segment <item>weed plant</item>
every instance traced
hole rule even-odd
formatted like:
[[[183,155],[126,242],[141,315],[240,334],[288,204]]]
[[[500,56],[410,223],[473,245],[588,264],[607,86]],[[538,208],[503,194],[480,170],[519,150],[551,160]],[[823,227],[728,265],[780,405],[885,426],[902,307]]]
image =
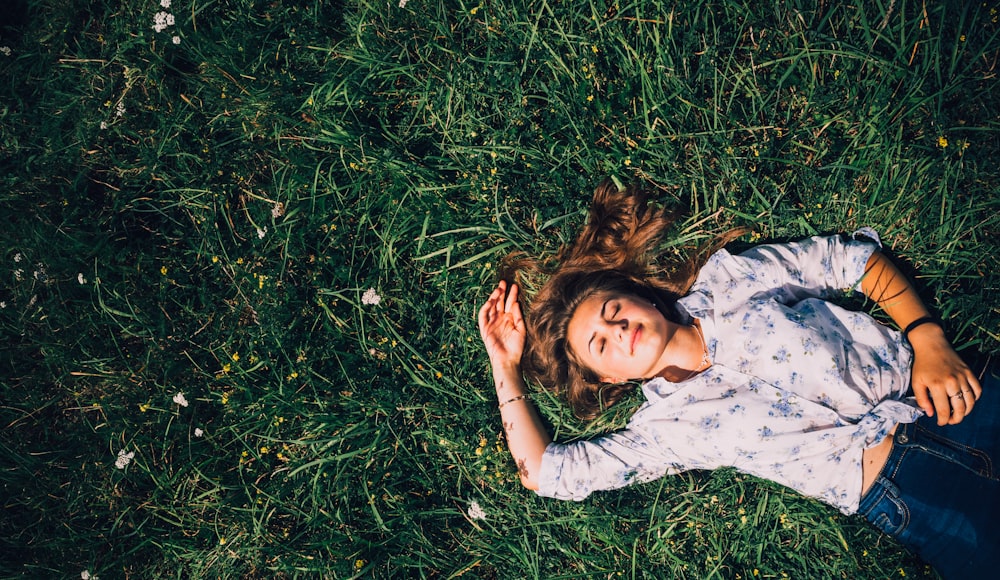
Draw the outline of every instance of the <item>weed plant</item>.
[[[295,578],[857,578],[934,577],[933,571],[862,521],[770,483],[729,470],[694,472],[568,504],[540,498],[521,488],[501,435],[488,366],[473,318],[507,252],[552,253],[580,226],[592,188],[604,177],[654,182],[661,202],[691,208],[690,217],[672,236],[683,247],[731,225],[754,228],[741,244],[875,226],[965,354],[999,352],[1000,108],[998,3],[990,1],[578,0],[405,1],[157,0],[13,0],[0,30],[0,334],[1,576],[38,578]],[[557,437],[567,441],[621,425],[636,399],[592,425],[577,423],[551,396],[536,399]]]

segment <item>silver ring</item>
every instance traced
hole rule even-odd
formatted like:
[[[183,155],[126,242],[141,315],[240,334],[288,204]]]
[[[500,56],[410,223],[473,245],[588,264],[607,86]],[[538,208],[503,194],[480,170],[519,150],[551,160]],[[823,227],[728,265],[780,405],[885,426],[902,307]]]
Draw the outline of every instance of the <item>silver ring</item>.
[[[959,398],[963,398],[964,400],[964,391],[950,396],[949,397],[950,399]]]

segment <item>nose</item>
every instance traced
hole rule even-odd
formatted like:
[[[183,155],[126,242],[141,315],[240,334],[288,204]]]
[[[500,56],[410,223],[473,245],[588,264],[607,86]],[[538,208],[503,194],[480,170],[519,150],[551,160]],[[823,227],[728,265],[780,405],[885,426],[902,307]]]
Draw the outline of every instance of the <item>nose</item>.
[[[627,319],[620,320],[615,320],[607,321],[608,330],[611,338],[618,342],[622,343],[624,342],[629,323]]]

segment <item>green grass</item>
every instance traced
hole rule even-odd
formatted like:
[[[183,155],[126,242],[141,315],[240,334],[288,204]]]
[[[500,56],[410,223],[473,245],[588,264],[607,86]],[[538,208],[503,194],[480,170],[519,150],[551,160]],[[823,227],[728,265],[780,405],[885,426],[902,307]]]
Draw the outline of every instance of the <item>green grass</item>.
[[[3,486],[0,576],[34,578],[117,577],[818,578],[925,577],[934,573],[865,523],[779,487],[732,471],[687,474],[569,504],[540,499],[520,488],[503,442],[486,360],[473,319],[501,257],[513,249],[553,253],[580,225],[592,188],[605,176],[651,179],[664,202],[691,204],[693,216],[676,235],[686,242],[736,224],[755,228],[744,243],[875,226],[906,267],[962,352],[1000,353],[1000,195],[1000,43],[997,2],[712,2],[503,0],[426,2],[173,0],[174,26],[153,31],[157,2],[28,0],[0,31],[0,146],[0,304],[0,482]],[[621,424],[635,400],[595,425],[580,425],[554,400],[541,396],[539,404],[557,437],[570,440]],[[124,470],[114,467],[120,450],[135,454]],[[376,306],[361,299],[369,288],[382,297]],[[477,501],[486,519],[468,517]]]

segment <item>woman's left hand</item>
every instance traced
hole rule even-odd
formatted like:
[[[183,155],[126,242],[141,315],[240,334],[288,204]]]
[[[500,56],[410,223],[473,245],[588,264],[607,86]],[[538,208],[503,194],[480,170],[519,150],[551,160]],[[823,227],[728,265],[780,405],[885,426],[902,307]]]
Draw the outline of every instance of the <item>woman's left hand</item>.
[[[908,337],[914,352],[911,383],[918,404],[928,416],[934,416],[937,412],[937,421],[939,425],[960,423],[971,411],[982,392],[981,385],[973,372],[954,350],[939,326],[932,324],[926,324],[914,329]]]

